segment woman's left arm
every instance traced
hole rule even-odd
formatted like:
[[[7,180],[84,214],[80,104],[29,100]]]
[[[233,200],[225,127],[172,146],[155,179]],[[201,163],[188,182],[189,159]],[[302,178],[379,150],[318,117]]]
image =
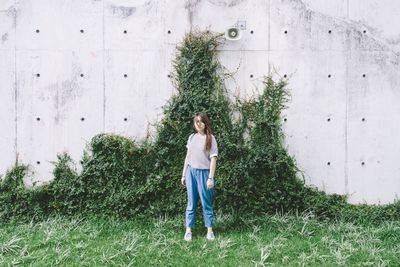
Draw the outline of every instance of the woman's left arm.
[[[215,174],[216,167],[217,157],[212,157],[211,160],[210,164],[210,168],[209,177],[207,178],[213,178]]]
[[[215,173],[217,157],[212,157],[211,160],[210,165],[210,169],[209,176],[207,180],[207,187],[210,189],[214,187],[214,180],[213,178]]]

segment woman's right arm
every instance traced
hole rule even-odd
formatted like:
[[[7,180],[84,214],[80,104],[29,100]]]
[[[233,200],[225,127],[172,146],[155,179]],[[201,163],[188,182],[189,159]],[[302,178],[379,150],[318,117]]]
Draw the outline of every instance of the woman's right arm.
[[[186,173],[186,171],[188,164],[188,153],[187,151],[184,163],[184,169],[183,167],[182,177],[184,177]]]
[[[182,185],[185,185],[185,176],[188,164],[188,153],[187,151],[185,159],[184,164],[182,175],[181,181]]]

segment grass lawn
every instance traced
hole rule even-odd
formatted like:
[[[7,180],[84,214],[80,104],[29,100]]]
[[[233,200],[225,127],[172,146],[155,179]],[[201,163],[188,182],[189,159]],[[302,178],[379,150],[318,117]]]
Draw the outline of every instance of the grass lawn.
[[[400,222],[387,222],[378,226],[358,225],[341,222],[320,222],[306,215],[300,216],[277,215],[261,217],[251,220],[243,220],[239,227],[231,216],[216,216],[215,225],[216,241],[209,241],[205,239],[206,230],[201,217],[197,217],[197,225],[193,232],[193,242],[183,241],[184,228],[183,221],[184,217],[122,221],[103,218],[67,218],[57,217],[38,223],[3,224],[0,228],[0,266],[184,266],[361,266],[400,266]]]

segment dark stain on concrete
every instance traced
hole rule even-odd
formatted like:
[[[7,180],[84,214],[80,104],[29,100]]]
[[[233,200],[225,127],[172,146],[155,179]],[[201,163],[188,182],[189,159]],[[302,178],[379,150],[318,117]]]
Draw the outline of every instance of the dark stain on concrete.
[[[397,65],[399,61],[400,53],[394,49],[389,40],[384,38],[380,38],[379,29],[376,29],[364,23],[357,21],[339,19],[311,9],[301,0],[280,0],[278,5],[287,5],[294,11],[291,16],[296,16],[296,18],[287,19],[288,21],[295,22],[297,25],[286,25],[282,24],[282,27],[289,26],[294,26],[298,31],[302,31],[302,37],[305,37],[304,44],[301,48],[308,48],[311,50],[318,50],[322,49],[313,36],[313,28],[324,27],[327,25],[334,30],[335,33],[341,33],[335,38],[340,38],[343,45],[341,48],[344,51],[354,51],[383,52],[388,52],[392,54],[389,62],[392,62],[392,64]],[[279,8],[277,5],[278,14],[284,16],[285,14],[279,12]],[[381,61],[377,58],[375,63],[379,65]],[[282,22],[285,21],[284,17],[281,17]]]
[[[397,37],[389,38],[386,39],[388,44],[394,46],[399,46],[400,44],[400,33]]]
[[[108,7],[110,11],[114,16],[125,19],[126,18],[132,16],[132,14],[136,12],[136,7],[117,6],[113,5],[109,5]]]
[[[1,38],[2,42],[3,45],[8,39],[8,33],[4,33],[6,34],[3,34]]]
[[[17,10],[14,5],[13,5],[9,7],[6,12],[7,16],[11,17],[13,18],[13,22],[12,27],[15,28],[16,26],[16,20],[18,11]]]
[[[54,119],[55,124],[59,124],[61,120],[65,119],[67,112],[71,107],[70,103],[76,99],[79,99],[83,94],[83,88],[79,85],[78,80],[79,73],[81,73],[81,69],[75,65],[73,65],[72,75],[72,79],[65,80],[50,84],[43,88],[38,96],[41,101],[45,103],[50,103],[47,101],[52,100],[52,104],[55,110]]]
[[[233,7],[245,1],[243,0],[208,0],[208,2],[212,3],[214,5],[224,7]]]
[[[153,9],[156,4],[151,1],[147,1],[144,5],[145,11],[147,14],[151,13]]]
[[[190,28],[191,31],[192,29],[193,23],[193,19],[196,6],[198,5],[201,0],[188,0],[185,5],[185,8],[188,12],[188,17]]]

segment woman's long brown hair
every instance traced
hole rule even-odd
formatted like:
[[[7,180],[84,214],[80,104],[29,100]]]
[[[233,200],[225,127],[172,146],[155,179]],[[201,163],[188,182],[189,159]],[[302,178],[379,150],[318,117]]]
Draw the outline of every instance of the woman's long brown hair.
[[[212,130],[210,121],[206,113],[202,112],[200,112],[196,114],[193,120],[193,127],[195,131],[197,131],[195,125],[197,116],[198,117],[200,117],[201,121],[205,124],[205,128],[204,131],[206,135],[205,149],[206,151],[210,151],[211,150],[212,140]]]

